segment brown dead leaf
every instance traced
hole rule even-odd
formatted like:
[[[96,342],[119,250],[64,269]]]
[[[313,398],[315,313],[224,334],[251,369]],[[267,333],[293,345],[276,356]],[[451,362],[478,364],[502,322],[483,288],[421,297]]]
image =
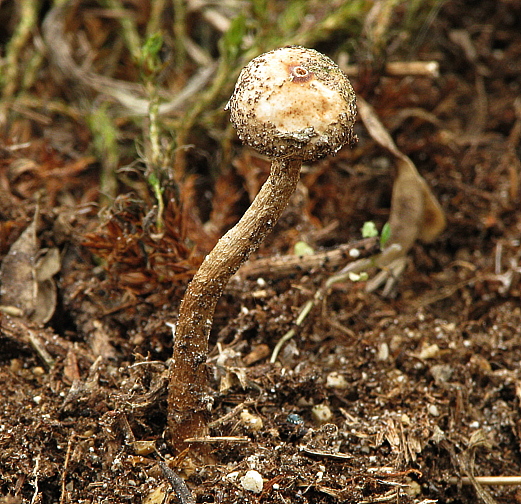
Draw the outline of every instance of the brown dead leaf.
[[[357,102],[360,114],[367,129],[373,139],[397,158],[398,173],[393,185],[393,190],[390,219],[391,235],[388,245],[396,243],[402,247],[404,254],[408,251],[417,238],[425,242],[431,242],[442,232],[446,224],[446,219],[439,203],[434,195],[410,158],[400,151],[392,138],[379,119],[375,111],[364,99],[359,97]]]
[[[52,277],[60,270],[60,257],[57,248],[45,249],[40,249],[39,243],[36,233],[40,211],[37,209],[33,220],[12,246],[4,259],[0,268],[0,277],[1,285],[0,294],[1,310],[15,316],[24,317],[33,322],[40,323],[47,323],[53,315],[56,305],[56,286]]]
[[[416,240],[431,242],[442,232],[446,225],[446,219],[442,208],[434,195],[410,158],[401,152],[373,109],[363,98],[359,97],[357,102],[360,114],[369,133],[376,142],[390,152],[397,159],[397,175],[394,181],[389,221],[391,235],[383,251],[377,259],[375,264],[383,270],[367,284],[367,291],[374,291],[385,282],[384,297],[392,293],[397,279],[405,268],[407,254]]]

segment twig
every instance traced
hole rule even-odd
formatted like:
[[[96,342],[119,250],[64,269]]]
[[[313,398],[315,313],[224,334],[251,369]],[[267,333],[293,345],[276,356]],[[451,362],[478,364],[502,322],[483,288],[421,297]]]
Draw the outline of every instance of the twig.
[[[195,500],[187,486],[182,478],[163,462],[159,460],[159,465],[163,473],[167,479],[173,489],[176,496],[181,504],[195,504]]]
[[[420,76],[432,78],[436,78],[439,77],[439,63],[436,61],[409,61],[407,62],[389,62],[384,67],[384,74],[391,76]],[[359,65],[346,65],[341,68],[349,75],[358,75],[359,71]]]
[[[292,255],[264,258],[251,261],[240,268],[238,275],[247,278],[256,278],[260,277],[272,279],[282,278],[301,273],[307,273],[312,270],[317,269],[330,271],[340,267],[351,261],[373,255],[378,247],[378,240],[375,238],[369,238],[347,244],[342,244],[331,250],[323,251],[313,254],[304,256]]]
[[[186,2],[183,0],[173,0],[174,16],[174,22],[173,26],[175,50],[175,61],[177,68],[182,69],[184,68],[187,54],[185,41],[187,40],[186,20],[187,10]]]
[[[151,2],[150,3],[150,14],[147,22],[146,29],[146,35],[147,37],[161,31],[160,29],[163,17],[164,17],[163,12],[167,6],[167,2],[170,3],[170,0],[156,0]]]
[[[210,429],[222,424],[222,423],[226,422],[238,414],[248,406],[254,404],[255,401],[247,400],[236,406],[229,412],[226,414],[209,423],[208,426]]]
[[[296,331],[295,328],[292,328],[278,341],[273,351],[272,355],[270,359],[270,363],[275,363],[277,359],[279,353],[285,343],[290,340],[294,336]],[[302,307],[298,317],[295,323],[296,327],[300,326],[307,316],[313,307],[315,302],[316,297],[312,300],[308,300],[306,304]]]
[[[243,436],[205,436],[203,437],[196,437],[186,438],[183,440],[187,443],[203,443],[224,442],[247,443],[251,441],[249,437]]]
[[[167,364],[163,361],[141,361],[128,366],[130,368],[138,367],[139,366],[158,365],[163,367],[167,367]]]
[[[34,331],[28,328],[29,337],[29,341],[31,345],[47,368],[47,369],[51,369],[54,364],[54,360],[47,350],[45,348],[38,338]]]
[[[68,493],[66,487],[66,480],[68,472],[68,468],[70,460],[72,449],[72,444],[76,437],[76,434],[73,430],[69,438],[67,446],[67,450],[62,473],[60,478],[61,480],[61,489],[60,504],[65,504],[68,500]]]
[[[41,455],[39,454],[38,454],[35,460],[35,466],[33,470],[34,481],[33,484],[34,488],[34,492],[31,500],[31,504],[35,504],[36,503],[38,499],[39,489],[38,479],[39,473],[39,468]]]
[[[521,486],[521,476],[475,476],[474,480],[482,485],[495,486],[493,485],[502,486],[506,486],[517,485]],[[472,485],[473,483],[469,477],[452,477],[449,479],[449,483],[452,484]]]
[[[353,456],[344,453],[336,452],[330,452],[318,450],[311,449],[307,447],[302,448],[303,453],[310,456],[322,458],[328,458],[334,460],[344,461],[349,460],[353,458]]]

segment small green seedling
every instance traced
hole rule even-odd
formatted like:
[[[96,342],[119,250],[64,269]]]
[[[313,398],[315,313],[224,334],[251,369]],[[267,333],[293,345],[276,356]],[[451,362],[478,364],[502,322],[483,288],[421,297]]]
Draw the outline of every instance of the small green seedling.
[[[314,250],[310,245],[303,241],[297,241],[294,246],[294,254],[300,257],[301,256],[312,255],[314,254]]]
[[[384,249],[388,242],[391,236],[391,227],[389,222],[386,222],[383,227],[382,230],[380,238],[380,249]]]
[[[361,231],[363,238],[370,238],[379,236],[378,230],[374,222],[370,221],[366,221],[363,226]],[[383,249],[386,245],[391,235],[391,230],[390,223],[388,222],[383,225],[382,231],[380,235],[380,248]]]
[[[376,226],[374,222],[370,221],[366,221],[363,225],[362,230],[361,230],[363,238],[369,238],[378,236],[378,231]]]

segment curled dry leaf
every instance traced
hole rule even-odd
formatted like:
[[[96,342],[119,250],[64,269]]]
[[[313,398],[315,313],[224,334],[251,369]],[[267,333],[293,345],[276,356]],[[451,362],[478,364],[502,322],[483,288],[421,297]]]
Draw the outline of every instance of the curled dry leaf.
[[[56,305],[56,287],[53,277],[60,269],[60,257],[58,249],[54,248],[46,249],[41,249],[36,234],[39,213],[38,209],[31,223],[12,246],[3,261],[0,268],[0,310],[15,316],[23,317],[33,322],[40,323],[47,323],[53,315]]]
[[[375,111],[366,101],[359,97],[357,102],[360,115],[369,133],[375,141],[395,156],[397,163],[397,175],[394,181],[393,188],[389,221],[391,235],[382,252],[376,259],[375,264],[383,270],[369,281],[366,287],[368,291],[374,291],[385,282],[385,286],[383,292],[384,296],[391,294],[398,278],[405,268],[407,254],[416,240],[431,242],[442,232],[446,225],[446,219],[441,206],[423,178],[419,173],[411,159],[400,151],[388,132],[380,121]],[[349,264],[342,273],[363,271],[372,264],[368,259]]]

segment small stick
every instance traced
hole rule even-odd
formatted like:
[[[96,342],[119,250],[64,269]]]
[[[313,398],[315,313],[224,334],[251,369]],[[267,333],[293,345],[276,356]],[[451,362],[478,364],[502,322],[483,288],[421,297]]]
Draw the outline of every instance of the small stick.
[[[29,337],[29,342],[47,368],[47,369],[51,369],[54,364],[54,360],[52,357],[47,351],[36,335],[34,331],[28,329]]]
[[[34,482],[33,481],[34,492],[31,500],[31,504],[35,504],[38,500],[39,488],[39,469],[41,456],[42,455],[38,454],[35,461],[35,466],[33,470]]]
[[[353,458],[353,456],[348,454],[337,452],[328,452],[320,450],[316,450],[308,448],[309,447],[305,447],[301,449],[306,455],[323,458],[327,458],[335,460],[345,461]]]
[[[3,68],[3,81],[5,84],[2,94],[3,99],[13,96],[17,90],[20,74],[27,69],[21,63],[21,56],[24,50],[37,26],[38,12],[37,3],[30,0],[21,0],[18,5],[19,11],[19,21],[14,32],[12,37],[5,50],[5,56]]]
[[[492,486],[496,485],[499,486],[504,486],[521,485],[521,476],[474,476],[475,481],[483,485],[487,485]],[[459,484],[468,485],[473,484],[469,477],[452,477],[448,480],[450,484]]]
[[[236,406],[229,412],[226,414],[209,423],[208,426],[210,429],[215,427],[229,420],[237,415],[241,412],[248,406],[254,404],[255,401],[247,400]]]
[[[202,443],[223,442],[228,442],[247,443],[251,441],[249,437],[243,436],[206,436],[202,437],[198,437],[186,438],[184,441],[187,443]]]
[[[385,65],[384,70],[384,74],[391,76],[420,76],[432,78],[436,78],[439,77],[439,63],[436,61],[411,61],[407,62],[390,62]],[[353,76],[359,73],[359,65],[346,65],[343,69],[349,76]]]
[[[369,238],[346,244],[342,244],[330,250],[318,252],[310,255],[300,256],[294,254],[275,257],[260,258],[245,264],[238,270],[238,275],[247,278],[259,278],[259,277],[272,279],[285,278],[300,273],[307,273],[315,269],[319,268],[323,270],[333,270],[349,262],[375,254],[378,246],[378,240],[375,238]]]
[[[173,489],[176,496],[181,504],[195,504],[195,500],[183,479],[175,472],[163,462],[159,460],[159,465],[163,473],[167,479]]]
[[[278,355],[284,344],[292,338],[295,334],[295,328],[292,328],[278,341],[273,351],[272,355],[270,359],[270,363],[275,363],[277,359]],[[305,305],[303,305],[295,323],[296,327],[300,326],[310,312],[314,305],[314,300],[308,300]]]
[[[75,431],[72,431],[68,441],[66,455],[64,463],[63,471],[60,478],[61,482],[61,489],[60,504],[64,504],[64,503],[68,502],[68,493],[66,487],[66,480],[68,473],[68,468],[71,456],[72,448],[72,444],[76,437]]]

